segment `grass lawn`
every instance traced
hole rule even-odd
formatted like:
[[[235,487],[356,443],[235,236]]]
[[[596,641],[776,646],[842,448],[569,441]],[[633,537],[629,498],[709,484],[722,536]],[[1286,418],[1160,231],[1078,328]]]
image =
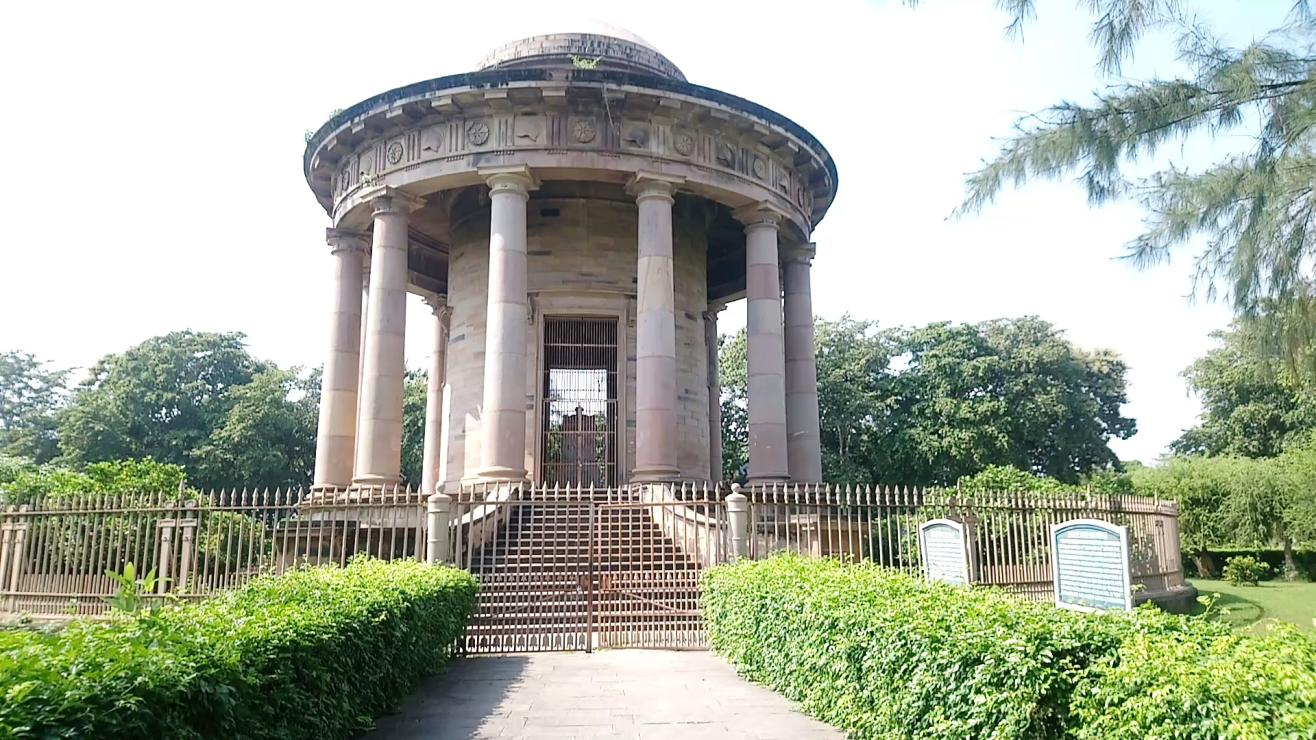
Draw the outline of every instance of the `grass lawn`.
[[[1221,580],[1189,579],[1202,595],[1219,594],[1214,610],[1227,609],[1229,613],[1215,617],[1230,624],[1236,629],[1256,633],[1264,632],[1267,624],[1275,622],[1290,622],[1307,631],[1314,631],[1313,620],[1316,616],[1316,583],[1304,581],[1266,581],[1257,586],[1235,586]],[[1195,611],[1203,611],[1200,604]]]

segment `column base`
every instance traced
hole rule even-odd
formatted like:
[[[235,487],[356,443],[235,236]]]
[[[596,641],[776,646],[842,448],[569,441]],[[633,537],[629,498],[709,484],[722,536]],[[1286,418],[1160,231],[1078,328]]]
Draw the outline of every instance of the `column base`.
[[[751,487],[770,487],[774,485],[780,486],[792,483],[788,475],[782,475],[778,476],[770,475],[763,475],[765,476],[752,477],[747,480],[747,485]]]
[[[364,488],[397,487],[402,486],[402,477],[399,475],[394,476],[378,475],[365,475],[354,477],[351,488]]]
[[[660,467],[642,468],[637,467],[631,471],[630,481],[638,483],[655,482],[672,482],[680,478],[680,472],[675,468]]]
[[[528,472],[523,468],[516,468],[497,466],[479,469],[477,472],[477,478],[483,481],[510,482],[521,482],[525,480]]]

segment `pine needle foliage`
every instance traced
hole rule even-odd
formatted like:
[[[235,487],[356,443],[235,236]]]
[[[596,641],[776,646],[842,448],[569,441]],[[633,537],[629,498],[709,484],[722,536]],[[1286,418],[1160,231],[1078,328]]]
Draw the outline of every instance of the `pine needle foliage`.
[[[1146,208],[1145,230],[1127,245],[1127,257],[1141,268],[1161,263],[1191,240],[1204,240],[1195,260],[1193,291],[1208,298],[1229,300],[1241,321],[1252,323],[1264,346],[1316,370],[1310,349],[1316,336],[1316,192],[1316,135],[1316,21],[1306,0],[1297,1],[1279,27],[1241,47],[1225,43],[1191,12],[1192,5],[1174,0],[1082,0],[1079,4],[1095,16],[1090,39],[1098,52],[1100,70],[1113,76],[1112,83],[1089,103],[1066,101],[1020,119],[997,155],[967,177],[965,198],[955,215],[973,214],[992,202],[1002,190],[1035,180],[1074,177],[1085,188],[1090,204],[1097,205],[1116,199],[1136,199]],[[1198,170],[1171,165],[1145,178],[1130,178],[1128,167],[1162,152],[1165,147],[1200,135],[1241,137],[1248,145],[1212,166]],[[1187,74],[1179,78],[1130,81],[1115,77],[1145,34],[1152,30],[1173,31]],[[1006,32],[1016,34],[1035,13],[1035,0],[997,0],[1013,19]]]

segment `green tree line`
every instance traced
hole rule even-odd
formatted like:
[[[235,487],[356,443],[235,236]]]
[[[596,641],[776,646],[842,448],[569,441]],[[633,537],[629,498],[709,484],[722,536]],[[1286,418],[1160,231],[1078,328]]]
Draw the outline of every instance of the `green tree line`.
[[[1076,349],[1054,326],[1034,316],[970,324],[936,323],[921,327],[879,328],[875,322],[845,317],[835,321],[818,320],[815,333],[824,478],[831,482],[946,485],[995,464],[1073,484],[1094,471],[1120,468],[1120,460],[1109,447],[1111,439],[1127,439],[1135,433],[1135,422],[1120,413],[1126,398],[1126,364],[1113,352]],[[722,394],[724,477],[739,478],[747,458],[745,332],[723,338],[719,359]]]
[[[92,366],[81,381],[70,387],[71,370],[57,369],[27,352],[0,352],[0,453],[11,480],[25,468],[24,485],[41,490],[88,486],[88,490],[107,490],[104,485],[91,486],[85,477],[99,462],[147,460],[157,463],[142,480],[149,483],[160,469],[186,471],[187,484],[201,489],[243,487],[294,487],[308,485],[313,471],[320,382],[320,370],[286,369],[250,355],[243,334],[178,331],[150,339],[123,352],[107,355]],[[425,375],[413,372],[408,376],[404,441],[404,471],[408,481],[418,484],[424,412]]]

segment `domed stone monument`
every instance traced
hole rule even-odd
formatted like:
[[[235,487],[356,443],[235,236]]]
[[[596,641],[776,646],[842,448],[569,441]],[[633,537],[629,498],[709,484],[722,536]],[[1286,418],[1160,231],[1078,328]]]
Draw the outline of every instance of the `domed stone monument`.
[[[324,372],[314,485],[322,488],[389,485],[400,481],[406,293],[421,294],[433,309],[424,458],[424,490],[454,490],[470,482],[532,480],[548,484],[614,486],[636,481],[719,479],[722,469],[716,331],[718,311],[730,301],[747,300],[749,476],[753,481],[819,481],[821,472],[809,270],[814,248],[809,237],[834,198],[838,175],[830,155],[812,135],[783,115],[733,95],[691,83],[668,57],[632,34],[612,32],[538,35],[498,47],[474,71],[428,80],[378,94],[335,115],[308,142],[303,164],[307,181],[333,222],[326,235],[333,261],[333,320]]]

